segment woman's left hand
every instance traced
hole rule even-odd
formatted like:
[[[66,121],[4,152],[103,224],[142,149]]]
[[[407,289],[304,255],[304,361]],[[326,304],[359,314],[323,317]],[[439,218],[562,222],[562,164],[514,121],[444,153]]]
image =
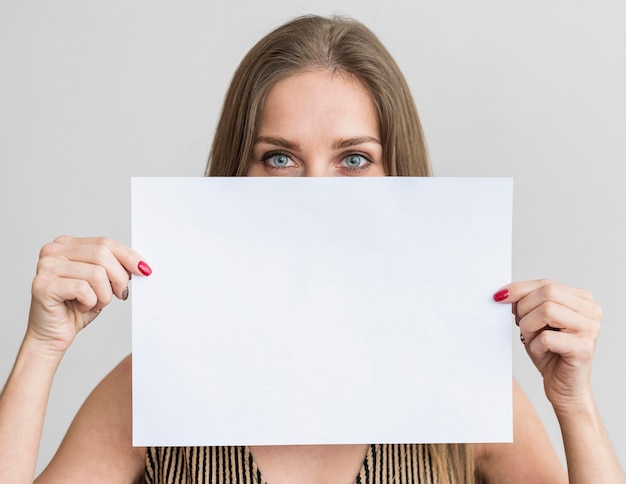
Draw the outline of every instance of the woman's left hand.
[[[520,330],[520,339],[524,343],[527,352],[543,377],[546,395],[556,411],[572,409],[588,402],[591,395],[590,381],[592,361],[601,323],[602,310],[587,290],[571,288],[548,280],[509,283],[494,295],[496,302],[512,304],[512,311]]]

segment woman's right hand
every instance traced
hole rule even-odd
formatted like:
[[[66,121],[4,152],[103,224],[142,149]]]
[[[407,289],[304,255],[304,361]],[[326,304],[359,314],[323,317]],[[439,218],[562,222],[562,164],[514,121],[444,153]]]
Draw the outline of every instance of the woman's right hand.
[[[73,341],[77,333],[95,319],[103,308],[112,300],[113,296],[125,300],[128,296],[128,283],[131,275],[150,275],[151,269],[134,250],[108,238],[75,238],[62,235],[41,249],[37,270],[32,286],[32,297],[27,334],[27,338],[33,338],[54,353],[58,352],[60,357]]]

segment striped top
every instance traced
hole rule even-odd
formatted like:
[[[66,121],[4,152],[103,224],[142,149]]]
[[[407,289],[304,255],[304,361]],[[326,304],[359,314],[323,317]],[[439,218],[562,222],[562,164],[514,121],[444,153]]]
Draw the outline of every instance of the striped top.
[[[267,484],[247,447],[243,446],[229,446],[227,447],[149,447],[147,451],[145,477],[145,482],[149,484]],[[356,477],[355,484],[403,484],[416,483],[433,484],[433,477],[430,456],[426,446],[418,444],[373,444],[369,448],[359,473]]]

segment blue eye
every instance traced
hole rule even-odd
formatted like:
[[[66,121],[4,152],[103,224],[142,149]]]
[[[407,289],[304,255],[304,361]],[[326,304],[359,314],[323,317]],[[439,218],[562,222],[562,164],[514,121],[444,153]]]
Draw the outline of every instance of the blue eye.
[[[277,154],[273,154],[266,157],[264,161],[272,168],[285,168],[294,165],[294,162],[288,156],[284,154],[279,153]]]
[[[352,154],[343,159],[343,163],[345,167],[352,169],[356,169],[364,167],[369,161],[363,156],[358,154]]]

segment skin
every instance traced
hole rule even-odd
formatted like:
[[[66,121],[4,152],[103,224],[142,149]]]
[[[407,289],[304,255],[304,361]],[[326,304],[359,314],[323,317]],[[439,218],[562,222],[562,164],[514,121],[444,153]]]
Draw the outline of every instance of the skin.
[[[129,275],[141,277],[139,253],[109,239],[60,237],[42,249],[32,292],[33,296],[27,332],[13,370],[0,397],[0,474],[9,482],[32,482],[48,396],[57,365],[79,331],[90,323],[113,298],[125,299]],[[570,482],[624,482],[624,477],[601,424],[591,395],[590,370],[602,312],[588,292],[543,280],[510,283],[501,290],[498,303],[511,305],[529,354],[543,378],[546,394],[554,408],[561,425],[568,462]],[[280,81],[270,91],[258,126],[259,131],[248,176],[384,176],[379,124],[374,106],[365,88],[352,78],[323,71],[308,71]],[[131,447],[131,359],[130,355],[103,379],[81,407],[59,449],[37,482],[142,482],[147,449]],[[476,466],[487,482],[568,482],[535,411],[521,389],[514,382],[514,442],[510,444],[475,444],[474,453]],[[346,445],[342,446],[283,446],[251,447],[252,454],[267,480],[273,483],[353,483],[363,461],[368,446]]]
[[[324,71],[313,71],[289,77],[276,84],[268,94],[259,121],[257,138],[254,146],[252,159],[246,176],[384,176],[380,130],[377,112],[368,92],[357,80],[341,75],[333,75]]]

